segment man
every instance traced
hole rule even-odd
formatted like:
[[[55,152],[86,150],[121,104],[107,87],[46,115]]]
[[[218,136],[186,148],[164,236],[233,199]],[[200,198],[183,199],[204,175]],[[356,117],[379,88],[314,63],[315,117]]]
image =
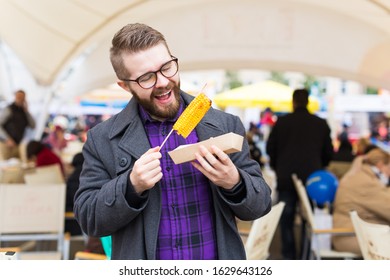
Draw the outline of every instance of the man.
[[[89,130],[83,152],[85,160],[80,178],[80,186],[75,197],[75,215],[85,233],[94,236],[112,235],[112,259],[245,259],[245,251],[235,223],[235,217],[245,220],[256,219],[268,213],[271,207],[270,189],[263,178],[258,164],[249,158],[248,142],[244,142],[242,152],[227,155],[214,145],[211,153],[204,146],[196,156],[197,161],[175,165],[167,153],[180,145],[194,143],[230,132],[245,136],[245,130],[238,117],[211,108],[186,139],[173,132],[159,152],[159,147],[177,119],[193,98],[180,90],[180,81],[178,71],[178,59],[172,56],[163,35],[145,24],[128,24],[113,37],[110,59],[118,79],[117,84],[134,96],[122,112]]]
[[[15,94],[14,102],[4,109],[0,115],[0,159],[2,155],[5,160],[15,157],[16,158],[20,158],[19,146],[22,141],[24,137],[25,132],[28,127],[35,128],[35,121],[31,115],[28,110],[26,99],[26,93],[22,90],[18,90]]]
[[[330,135],[330,129],[325,120],[309,113],[307,107],[309,100],[309,92],[305,89],[298,89],[293,92],[292,106],[293,104],[293,112],[284,116],[279,117],[274,126],[269,136],[266,147],[267,153],[270,159],[270,166],[274,169],[277,179],[277,186],[279,201],[284,201],[286,204],[282,214],[280,223],[281,227],[282,249],[282,254],[285,259],[296,259],[297,257],[295,244],[294,223],[298,198],[291,176],[294,172],[304,182],[311,173],[317,170],[323,169],[330,162],[333,152],[333,147]]]

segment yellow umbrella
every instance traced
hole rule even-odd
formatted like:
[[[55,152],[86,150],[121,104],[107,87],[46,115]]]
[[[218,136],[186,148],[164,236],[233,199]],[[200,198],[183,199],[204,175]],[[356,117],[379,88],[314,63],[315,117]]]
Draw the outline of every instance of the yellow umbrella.
[[[230,106],[234,107],[247,108],[254,107],[265,108],[269,107],[275,112],[290,112],[292,109],[292,95],[293,89],[285,85],[272,81],[265,81],[262,82],[233,89],[216,95],[213,100],[214,104],[223,109]],[[308,109],[312,112],[318,111],[320,107],[319,101],[313,97],[309,97],[309,102]]]

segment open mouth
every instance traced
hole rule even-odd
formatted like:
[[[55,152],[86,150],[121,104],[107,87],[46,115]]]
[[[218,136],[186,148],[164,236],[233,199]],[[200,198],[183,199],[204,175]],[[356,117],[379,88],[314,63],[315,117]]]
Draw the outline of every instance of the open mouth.
[[[157,95],[156,95],[153,97],[160,101],[164,101],[169,100],[169,99],[171,95],[172,91],[170,89],[170,91]]]

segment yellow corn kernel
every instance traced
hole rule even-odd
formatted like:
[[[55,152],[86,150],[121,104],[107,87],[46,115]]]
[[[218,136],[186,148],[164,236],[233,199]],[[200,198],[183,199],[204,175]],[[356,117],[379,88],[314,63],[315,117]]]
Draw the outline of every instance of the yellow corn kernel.
[[[204,93],[200,93],[189,105],[184,111],[174,125],[173,129],[177,131],[178,134],[186,138],[197,125],[211,107],[211,101]]]

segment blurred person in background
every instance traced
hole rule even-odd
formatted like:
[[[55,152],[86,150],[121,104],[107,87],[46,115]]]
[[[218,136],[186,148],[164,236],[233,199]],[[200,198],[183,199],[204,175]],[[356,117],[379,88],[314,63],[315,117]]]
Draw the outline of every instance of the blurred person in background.
[[[79,178],[81,173],[84,160],[83,154],[81,152],[75,154],[72,159],[71,166],[72,164],[73,169],[71,173],[68,177],[66,181],[66,212],[73,212],[75,194],[79,187]],[[101,254],[105,254],[100,238],[88,236],[87,239],[84,250],[82,251]],[[68,232],[72,235],[79,235],[83,234],[80,226],[76,219],[65,219],[65,232]]]
[[[370,139],[366,137],[360,137],[356,143],[356,148],[355,155],[357,156],[365,154],[372,149],[378,147],[373,143],[372,143]]]
[[[339,137],[339,145],[337,151],[335,151],[333,156],[332,161],[348,162],[352,162],[355,156],[354,154],[352,145],[348,138],[343,137]]]
[[[330,134],[330,128],[325,120],[310,113],[307,108],[309,100],[309,92],[305,89],[297,89],[293,91],[292,102],[293,112],[279,117],[271,130],[266,146],[266,150],[270,160],[270,166],[276,173],[278,196],[279,201],[283,201],[286,203],[280,220],[282,243],[282,254],[284,259],[294,259],[298,258],[295,238],[294,227],[298,198],[294,184],[291,176],[294,172],[302,181],[305,184],[309,175],[315,171],[325,168],[329,163],[333,154],[333,146]],[[301,251],[301,258],[307,258],[307,252]],[[302,224],[301,239],[305,238],[303,227]]]
[[[59,155],[61,155],[61,153],[67,146],[68,142],[66,138],[65,137],[65,130],[62,126],[58,125],[55,125],[52,130],[49,134],[43,141],[43,143],[49,146],[52,150],[54,152]]]
[[[340,228],[352,228],[353,226],[350,217],[350,211],[355,210],[362,219],[368,222],[373,223],[390,225],[390,188],[386,187],[389,181],[390,175],[390,154],[379,148],[374,148],[364,155],[357,157],[354,162],[353,166],[342,178],[337,189],[333,206],[333,226]],[[361,254],[356,236],[344,236],[338,235],[332,237],[332,242],[335,249],[339,251],[343,251],[352,252],[356,254]]]
[[[269,134],[277,119],[276,115],[274,113],[271,108],[267,107],[260,115],[259,128],[263,137],[262,136],[262,140],[267,141]]]
[[[262,153],[260,149],[254,139],[255,139],[255,136],[252,131],[248,131],[246,134],[246,137],[249,145],[250,153],[251,158],[255,160],[259,165],[261,169],[265,166],[262,156]]]
[[[79,187],[79,178],[84,160],[82,152],[75,154],[72,160],[71,164],[73,169],[71,173],[68,177],[66,181],[66,212],[73,212],[74,202],[74,197],[76,192]],[[65,232],[69,232],[73,235],[80,235],[82,232],[80,227],[76,220],[65,220]]]
[[[62,173],[65,179],[65,175],[63,163],[59,156],[50,149],[49,147],[39,141],[33,140],[27,143],[27,159],[35,163],[35,167],[48,166],[48,165],[59,164],[61,168]]]
[[[28,109],[26,98],[26,93],[22,90],[18,90],[15,94],[15,98],[13,103],[7,106],[0,114],[0,160],[1,157],[5,160],[12,158],[21,158],[20,149],[20,145],[25,135],[25,133],[28,127],[35,128],[35,121]]]
[[[338,138],[338,148],[334,153],[332,159],[327,168],[327,170],[331,172],[339,179],[350,169],[355,156],[352,145],[347,135],[341,133]]]

